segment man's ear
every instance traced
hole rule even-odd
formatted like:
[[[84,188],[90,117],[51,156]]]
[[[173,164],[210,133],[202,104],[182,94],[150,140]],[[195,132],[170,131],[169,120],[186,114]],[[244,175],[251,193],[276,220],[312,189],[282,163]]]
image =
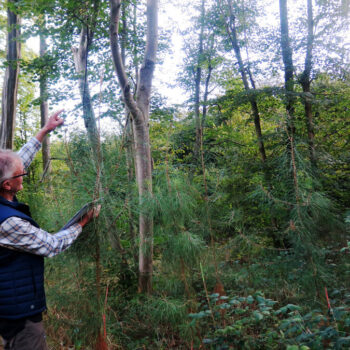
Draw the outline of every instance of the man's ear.
[[[6,191],[7,189],[7,191],[11,190],[11,186],[9,182],[9,180],[6,180],[2,183],[1,188],[1,189]]]

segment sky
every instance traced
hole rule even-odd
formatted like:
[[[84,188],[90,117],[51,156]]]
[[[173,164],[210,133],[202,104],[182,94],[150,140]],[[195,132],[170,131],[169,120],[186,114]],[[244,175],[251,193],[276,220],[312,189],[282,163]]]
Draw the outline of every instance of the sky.
[[[159,16],[159,24],[160,30],[164,30],[170,28],[172,29],[171,48],[169,52],[161,59],[164,59],[163,64],[156,67],[155,74],[154,84],[158,91],[159,91],[166,96],[170,104],[183,104],[188,97],[183,89],[177,84],[175,80],[180,69],[181,61],[182,63],[184,57],[183,46],[183,39],[179,31],[189,27],[191,12],[185,12],[178,2],[175,4],[171,2],[164,1],[160,1]]]

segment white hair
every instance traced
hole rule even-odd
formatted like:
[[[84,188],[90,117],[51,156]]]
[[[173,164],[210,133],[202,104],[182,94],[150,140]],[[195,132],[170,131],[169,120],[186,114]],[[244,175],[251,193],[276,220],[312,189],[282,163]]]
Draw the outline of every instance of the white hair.
[[[7,179],[11,178],[12,177],[15,170],[16,162],[17,160],[21,161],[21,159],[19,155],[11,150],[5,149],[0,149],[0,184]]]

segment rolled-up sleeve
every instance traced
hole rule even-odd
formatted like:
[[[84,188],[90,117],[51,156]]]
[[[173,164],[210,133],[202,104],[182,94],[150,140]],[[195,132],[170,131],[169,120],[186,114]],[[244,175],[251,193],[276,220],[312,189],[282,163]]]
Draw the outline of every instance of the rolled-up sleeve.
[[[36,154],[40,149],[41,147],[41,143],[34,137],[30,139],[30,141],[25,144],[17,153],[20,157],[23,163],[25,169],[27,169],[33,160]]]
[[[46,257],[52,257],[60,253],[69,248],[79,235],[81,233],[82,229],[79,224],[75,224],[64,230],[60,231],[55,234],[51,234],[41,229],[34,226],[27,221],[17,217],[10,217],[1,224],[0,229],[0,245],[8,248],[27,252]]]

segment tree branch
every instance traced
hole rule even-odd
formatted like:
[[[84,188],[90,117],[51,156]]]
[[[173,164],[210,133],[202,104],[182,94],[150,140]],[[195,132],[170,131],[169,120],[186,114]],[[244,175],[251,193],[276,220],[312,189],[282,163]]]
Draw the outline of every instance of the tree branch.
[[[120,51],[119,40],[119,26],[121,7],[121,0],[110,0],[111,17],[110,24],[110,39],[111,49],[113,61],[117,75],[123,95],[125,104],[133,116],[133,117],[142,115],[138,108],[131,92],[131,88],[130,83],[126,74],[124,65],[122,60],[122,56]]]

